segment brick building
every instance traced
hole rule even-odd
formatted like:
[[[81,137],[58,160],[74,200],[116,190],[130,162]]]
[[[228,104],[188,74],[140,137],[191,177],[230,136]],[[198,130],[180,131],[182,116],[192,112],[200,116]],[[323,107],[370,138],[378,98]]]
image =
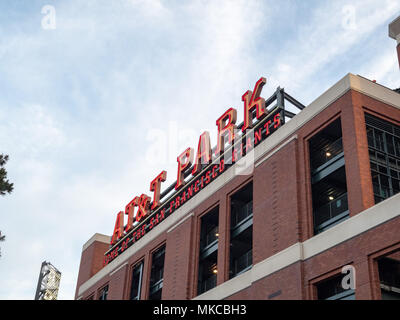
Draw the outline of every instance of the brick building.
[[[281,122],[279,127],[265,117],[255,122],[253,130],[253,149],[241,159],[255,165],[248,174],[238,174],[239,161],[227,166],[212,180],[186,199],[192,182],[200,184],[200,175],[221,169],[214,163],[203,167],[201,172],[188,181],[184,190],[185,201],[177,204],[177,194],[181,191],[169,190],[161,195],[161,207],[150,213],[148,222],[156,217],[158,224],[150,232],[134,233],[127,234],[110,248],[111,237],[96,233],[83,247],[75,299],[400,299],[400,93],[359,76],[348,74],[305,108],[279,88],[274,96],[266,101],[267,106],[275,100]],[[297,105],[302,110],[295,115],[282,109],[285,101]],[[347,275],[351,276],[351,285],[346,286],[342,283]],[[398,19],[389,27],[398,30]],[[256,139],[258,127],[263,138]]]

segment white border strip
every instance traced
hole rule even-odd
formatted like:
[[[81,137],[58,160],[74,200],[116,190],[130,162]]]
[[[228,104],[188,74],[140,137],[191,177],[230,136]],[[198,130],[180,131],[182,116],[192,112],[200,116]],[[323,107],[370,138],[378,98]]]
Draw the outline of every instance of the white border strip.
[[[104,243],[110,243],[111,237],[103,234],[97,233],[96,232],[83,246],[82,251],[86,250],[90,245],[96,241]]]

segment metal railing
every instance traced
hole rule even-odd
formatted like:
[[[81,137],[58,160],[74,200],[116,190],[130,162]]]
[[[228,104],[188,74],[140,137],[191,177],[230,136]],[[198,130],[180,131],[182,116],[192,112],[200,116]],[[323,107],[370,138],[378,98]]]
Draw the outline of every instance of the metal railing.
[[[163,279],[161,279],[156,282],[151,284],[150,287],[150,294],[153,294],[159,290],[163,288]]]
[[[150,286],[152,286],[158,283],[163,280],[163,268],[159,268],[161,269],[156,270],[158,269],[152,271],[151,276],[150,282]]]
[[[342,138],[338,139],[322,149],[323,150],[311,150],[310,160],[311,162],[311,169],[314,170],[318,168],[327,162],[332,159],[337,155],[344,151],[343,150]]]
[[[204,280],[199,283],[199,293],[202,293],[207,291],[215,287],[216,287],[217,277],[217,275],[216,274],[212,274],[211,276]]]
[[[204,237],[201,242],[201,249],[203,249],[207,247],[211,244],[218,240],[218,227],[216,226],[208,232]]]
[[[391,196],[393,193],[389,187],[385,187],[385,186],[374,183],[373,184],[374,195],[379,198],[380,202],[381,201]]]
[[[400,192],[400,190],[393,188],[389,186],[385,186],[381,184],[373,183],[373,187],[374,195],[376,200],[380,200],[378,202],[382,201]]]
[[[251,249],[244,254],[233,261],[233,274],[236,275],[248,269],[252,264],[252,249]]]
[[[236,208],[232,213],[232,228],[236,226],[242,221],[253,214],[253,201],[251,201],[238,208]]]
[[[324,205],[314,210],[314,225],[317,230],[324,229],[342,218],[342,214],[348,213],[348,204],[347,193],[345,193],[340,196]]]

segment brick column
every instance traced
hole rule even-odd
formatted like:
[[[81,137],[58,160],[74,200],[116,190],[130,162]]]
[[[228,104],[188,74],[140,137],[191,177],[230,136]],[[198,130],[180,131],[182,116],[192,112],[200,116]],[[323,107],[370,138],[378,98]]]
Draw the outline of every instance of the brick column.
[[[110,274],[109,289],[109,291],[107,299],[110,300],[118,300],[129,299],[129,297],[125,297],[126,287],[127,285],[131,286],[128,283],[128,271],[129,267],[128,263],[124,263],[123,265],[118,268]]]
[[[110,237],[102,234],[96,233],[91,239],[87,241],[83,247],[81,257],[76,290],[75,299],[78,298],[77,296],[79,288],[82,284],[88,280],[103,267],[104,253],[109,249]]]
[[[298,178],[298,170],[296,164],[298,158],[297,151],[297,141],[295,138],[265,161],[255,168],[253,185],[258,187],[254,188],[253,199],[253,265],[279,252],[300,241],[299,229]]]
[[[342,99],[342,116],[341,116],[343,136],[343,145],[345,160],[348,200],[350,215],[352,216],[374,205],[374,200],[373,196],[372,183],[370,171],[368,146],[362,101],[359,101],[359,95],[351,89]]]
[[[146,300],[148,299],[149,291],[150,275],[151,271],[151,254],[148,250],[146,252],[143,259],[144,262],[142,274],[142,282],[141,287],[140,300]]]
[[[167,232],[166,248],[164,270],[164,275],[162,295],[162,300],[185,300],[190,298],[190,279],[193,277],[191,273],[193,268],[191,268],[192,262],[191,260],[192,254],[193,222],[193,214],[190,214]]]
[[[217,263],[218,267],[217,280],[217,286],[229,279],[229,265],[230,243],[230,209],[229,198],[222,192],[219,203],[219,224],[218,231],[219,229],[218,246],[218,252]]]
[[[370,283],[375,281],[371,279],[370,272],[368,257],[364,255],[360,261],[355,261],[353,265],[355,269],[355,281],[356,286],[355,291],[357,301],[358,300],[373,300],[372,284]]]

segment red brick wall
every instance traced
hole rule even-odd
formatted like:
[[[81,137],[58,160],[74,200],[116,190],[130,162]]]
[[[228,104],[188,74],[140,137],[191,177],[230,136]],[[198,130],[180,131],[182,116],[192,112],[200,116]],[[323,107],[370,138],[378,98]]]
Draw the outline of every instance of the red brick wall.
[[[191,216],[171,231],[167,233],[167,244],[165,258],[164,275],[162,297],[163,300],[172,299],[188,299],[190,296],[190,288],[189,284],[192,277],[192,260],[193,232],[192,234],[193,222],[193,216]]]
[[[290,246],[299,241],[298,193],[297,174],[297,140],[292,140],[290,143],[278,151],[262,164],[255,168],[253,182],[253,208],[254,212],[253,217],[253,263],[257,263]]]
[[[128,264],[124,264],[121,268],[111,274],[109,284],[109,291],[107,299],[114,300],[129,299],[129,295],[126,293],[126,288],[128,285],[128,281],[126,280],[130,277],[128,275],[128,271],[129,269]]]
[[[102,268],[104,256],[104,253],[109,249],[109,244],[97,241],[95,241],[82,252],[79,270],[77,283],[76,294],[75,298],[77,298],[77,291],[80,285],[87,281],[89,279]]]
[[[255,282],[248,288],[230,296],[227,300],[241,300],[245,299],[256,300],[301,300],[305,298],[305,293],[303,292],[302,273],[302,266],[300,262],[298,262]]]

